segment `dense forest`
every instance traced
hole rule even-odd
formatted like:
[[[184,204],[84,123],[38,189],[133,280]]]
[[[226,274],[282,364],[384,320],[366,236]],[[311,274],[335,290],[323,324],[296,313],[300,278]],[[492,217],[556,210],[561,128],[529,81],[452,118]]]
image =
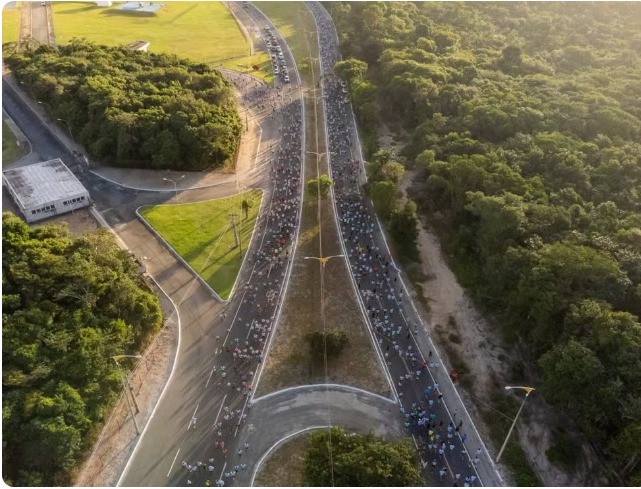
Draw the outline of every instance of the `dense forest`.
[[[76,140],[86,148],[94,158],[111,165],[124,167],[183,170],[203,170],[220,167],[232,161],[237,150],[242,126],[237,112],[233,90],[220,74],[204,64],[196,64],[173,55],[131,51],[123,47],[108,47],[95,45],[82,40],[74,40],[69,44],[56,47],[42,46],[17,52],[14,45],[6,45],[4,62],[10,66],[14,75],[37,101],[42,102],[53,118],[67,121]]]
[[[641,486],[641,183],[641,3],[510,2],[504,3],[341,2],[325,4],[337,27],[343,59],[335,69],[346,80],[368,154],[376,170],[391,159],[388,152],[377,152],[377,130],[383,122],[407,140],[401,154],[391,156],[416,170],[413,199],[441,237],[458,277],[480,306],[497,317],[507,340],[519,346],[529,364],[538,366],[535,380],[545,398],[570,418],[625,483]],[[375,185],[386,192],[387,201],[376,196],[375,203],[386,202],[394,195],[394,180],[379,176]],[[394,213],[396,204],[393,199],[385,212]]]
[[[5,212],[2,217],[2,354],[3,479],[6,484],[20,486],[70,485],[70,471],[88,446],[122,387],[112,356],[134,352],[162,325],[162,313],[158,299],[141,280],[136,264],[127,253],[118,248],[112,235],[104,230],[88,233],[78,238],[71,237],[65,225],[53,225],[31,228],[13,214]]]

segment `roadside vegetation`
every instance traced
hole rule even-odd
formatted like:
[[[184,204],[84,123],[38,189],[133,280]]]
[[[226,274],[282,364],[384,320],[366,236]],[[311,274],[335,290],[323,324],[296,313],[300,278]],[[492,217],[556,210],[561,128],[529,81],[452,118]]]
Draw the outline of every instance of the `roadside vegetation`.
[[[216,292],[224,300],[228,300],[251,240],[262,197],[262,190],[253,190],[245,193],[226,198],[186,204],[146,206],[140,209],[140,214],[158,233]],[[230,214],[236,214],[235,219],[238,238],[237,244]]]
[[[126,252],[117,247],[112,234],[103,230],[90,232],[73,239],[65,225],[47,225],[31,228],[13,214],[4,212],[2,222],[2,291],[3,481],[11,486],[64,486],[72,483],[72,473],[81,455],[93,442],[122,387],[112,356],[140,352],[151,337],[161,327],[163,318],[158,298],[140,277],[137,265]]]
[[[326,5],[336,22],[344,60],[336,69],[347,82],[368,157],[376,163],[378,121],[410,136],[400,156],[418,169],[412,196],[439,234],[459,280],[483,309],[495,316],[505,339],[520,351],[529,372],[525,379],[536,382],[546,400],[561,411],[573,430],[579,429],[601,459],[606,461],[619,484],[640,485],[641,477],[641,323],[641,101],[636,95],[641,89],[641,4],[493,3],[371,3],[345,2]],[[383,216],[389,212],[391,185],[384,183],[369,191]],[[565,442],[547,454],[555,464],[572,469]]]
[[[42,102],[54,118],[68,121],[76,141],[86,147],[93,157],[104,163],[122,167],[185,170],[207,170],[231,164],[237,150],[242,129],[232,88],[219,73],[202,64],[196,64],[173,55],[132,52],[124,48],[99,46],[82,40],[74,40],[69,44],[57,47],[43,46],[18,52],[13,44],[4,46],[5,62],[12,70],[15,77],[37,101]]]
[[[312,487],[384,487],[388,486],[409,487],[420,485],[423,481],[414,447],[408,439],[398,442],[390,442],[371,434],[363,435],[345,432],[342,428],[333,427],[328,430],[317,431],[309,435],[307,451],[304,460],[304,485]]]

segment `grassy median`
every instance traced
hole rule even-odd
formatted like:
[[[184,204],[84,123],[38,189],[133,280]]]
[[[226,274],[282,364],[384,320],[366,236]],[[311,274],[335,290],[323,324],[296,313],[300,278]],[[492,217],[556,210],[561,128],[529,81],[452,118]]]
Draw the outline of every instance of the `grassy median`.
[[[211,286],[222,299],[228,300],[250,241],[262,199],[262,190],[252,190],[242,194],[226,198],[187,204],[147,206],[140,208],[140,214],[199,275]],[[230,223],[229,213],[237,213],[236,223],[240,240],[240,247],[236,246],[233,228]],[[247,200],[251,205],[246,218],[241,206],[243,200]]]

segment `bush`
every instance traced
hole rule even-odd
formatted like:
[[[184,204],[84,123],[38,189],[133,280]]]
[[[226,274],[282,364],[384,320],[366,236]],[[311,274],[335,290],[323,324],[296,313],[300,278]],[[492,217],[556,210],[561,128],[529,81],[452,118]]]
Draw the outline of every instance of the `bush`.
[[[310,354],[314,360],[318,360],[323,359],[326,350],[328,358],[337,358],[349,342],[349,337],[345,331],[333,329],[335,330],[318,331],[308,334],[307,338],[309,345]]]
[[[312,197],[317,197],[320,191],[321,198],[325,198],[328,194],[331,186],[333,182],[327,174],[323,174],[317,179],[309,179],[306,184],[307,190]]]

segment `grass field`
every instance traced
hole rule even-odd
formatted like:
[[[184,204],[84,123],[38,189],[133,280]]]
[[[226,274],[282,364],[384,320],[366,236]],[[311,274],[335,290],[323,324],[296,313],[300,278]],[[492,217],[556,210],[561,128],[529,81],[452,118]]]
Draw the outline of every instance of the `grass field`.
[[[65,44],[75,37],[84,38],[97,43],[109,45],[127,44],[136,40],[145,40],[150,42],[149,51],[157,53],[166,52],[183,56],[193,60],[240,71],[247,71],[252,64],[260,65],[260,70],[252,73],[261,78],[271,77],[269,56],[262,51],[249,58],[249,45],[228,9],[220,2],[166,2],[164,6],[154,14],[144,14],[124,11],[116,9],[117,4],[112,7],[97,7],[94,3],[84,2],[53,2],[53,19],[57,44]]]
[[[2,166],[5,167],[18,160],[23,155],[23,151],[16,143],[16,138],[3,119],[2,124]]]
[[[262,198],[262,190],[253,190],[233,197],[188,204],[147,206],[140,209],[140,214],[215,291],[224,300],[228,299],[241,266],[243,257],[248,247]],[[235,246],[234,234],[228,216],[230,212],[238,213],[237,224],[243,255],[239,254],[239,248]],[[240,204],[245,197],[253,203],[246,219],[240,208]]]
[[[18,40],[18,36],[20,20],[20,10],[18,6],[21,2],[17,2],[10,5],[5,5],[2,11],[2,43],[10,42]]]

